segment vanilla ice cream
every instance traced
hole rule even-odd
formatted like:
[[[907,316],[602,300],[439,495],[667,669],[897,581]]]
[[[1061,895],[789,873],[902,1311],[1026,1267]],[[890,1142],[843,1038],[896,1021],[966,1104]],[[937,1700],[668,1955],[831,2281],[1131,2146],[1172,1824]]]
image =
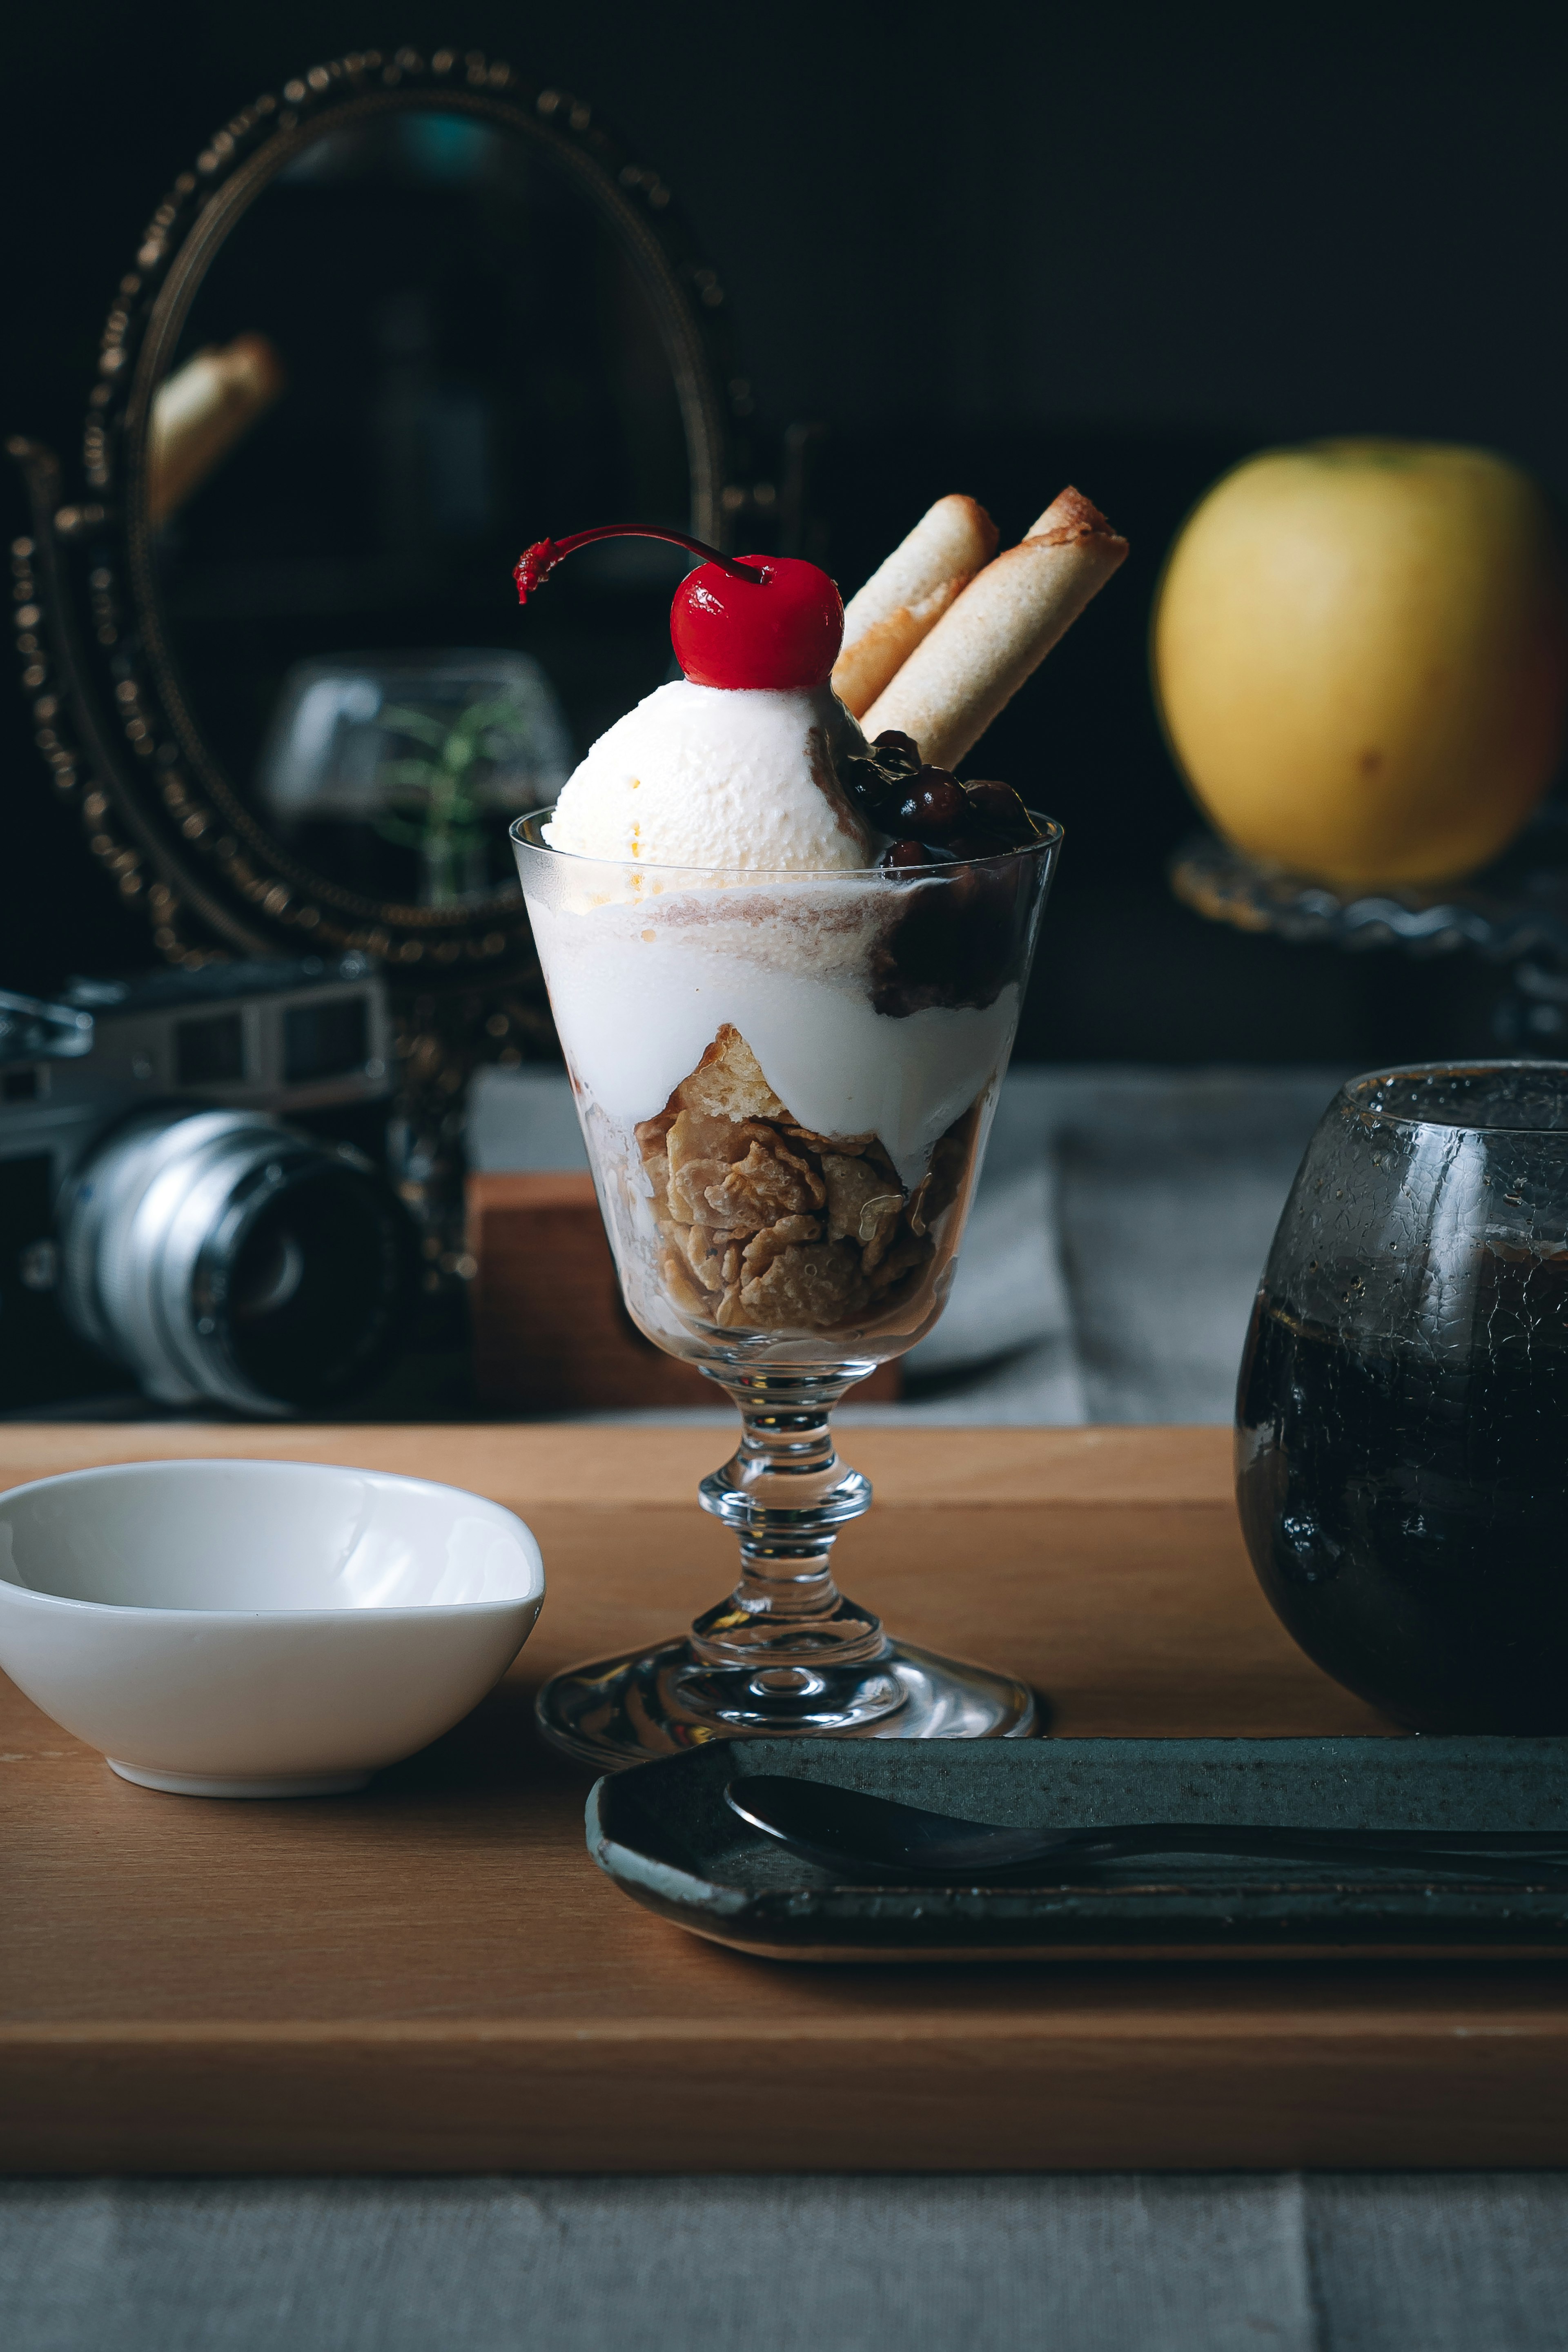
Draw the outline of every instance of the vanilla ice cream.
[[[868,868],[874,861],[872,836],[838,786],[833,761],[847,750],[864,748],[858,728],[826,687],[815,691],[714,688],[682,680],[661,686],[601,735],[567,782],[543,838],[558,852],[626,864],[765,872],[837,872]]]

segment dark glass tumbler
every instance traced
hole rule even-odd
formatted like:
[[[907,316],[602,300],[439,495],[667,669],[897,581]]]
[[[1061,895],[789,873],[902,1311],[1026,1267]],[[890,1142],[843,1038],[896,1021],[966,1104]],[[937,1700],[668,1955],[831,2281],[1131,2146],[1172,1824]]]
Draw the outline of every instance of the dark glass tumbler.
[[[1532,1733],[1568,1731],[1568,1062],[1420,1066],[1360,1078],[1343,1087],[1318,1127],[1287,1203],[1264,1273],[1241,1371],[1237,1434],[1237,1501],[1252,1563],[1278,1615],[1307,1653],[1333,1677],[1404,1723],[1431,1730]]]

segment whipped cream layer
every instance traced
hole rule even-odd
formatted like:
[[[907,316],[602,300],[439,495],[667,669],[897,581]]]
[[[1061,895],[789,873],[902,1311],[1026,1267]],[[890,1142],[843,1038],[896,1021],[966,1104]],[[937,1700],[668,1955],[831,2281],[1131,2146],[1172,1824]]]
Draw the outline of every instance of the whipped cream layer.
[[[814,884],[769,877],[767,884],[591,898],[591,871],[552,859],[544,890],[537,866],[527,876],[532,928],[563,1049],[574,1078],[609,1118],[630,1123],[656,1116],[727,1023],[751,1045],[769,1084],[804,1127],[829,1138],[877,1134],[909,1189],[925,1173],[932,1147],[1004,1066],[1017,1017],[1018,988],[1009,983],[987,1007],[931,1007],[900,1018],[876,1013],[868,996],[870,958],[904,892],[875,877]]]
[[[810,692],[712,688],[680,680],[658,688],[599,737],[566,784],[544,835],[551,847],[577,856],[635,865],[811,872],[855,871],[873,864],[871,836],[837,784],[834,761],[864,742],[854,721],[826,687]]]

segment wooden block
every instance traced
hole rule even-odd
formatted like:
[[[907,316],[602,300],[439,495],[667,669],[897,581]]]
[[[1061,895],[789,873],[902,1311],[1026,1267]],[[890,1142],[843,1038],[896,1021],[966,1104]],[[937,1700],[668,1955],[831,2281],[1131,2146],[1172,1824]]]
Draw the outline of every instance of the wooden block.
[[[468,1179],[468,1247],[477,1263],[470,1296],[477,1393],[485,1408],[521,1413],[721,1403],[721,1393],[695,1368],[666,1355],[638,1330],[626,1309],[589,1173],[476,1173]],[[896,1361],[882,1367],[854,1391],[857,1400],[896,1400],[902,1387]]]

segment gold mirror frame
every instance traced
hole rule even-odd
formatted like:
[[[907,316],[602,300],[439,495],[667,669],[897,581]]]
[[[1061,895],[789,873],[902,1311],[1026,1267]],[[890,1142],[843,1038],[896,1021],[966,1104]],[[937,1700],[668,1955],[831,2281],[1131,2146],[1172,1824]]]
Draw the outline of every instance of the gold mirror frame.
[[[12,543],[18,647],[37,741],[61,795],[78,804],[93,854],[115,875],[121,897],[146,908],[156,947],[172,961],[195,965],[215,953],[290,954],[361,950],[380,961],[404,990],[443,985],[531,998],[539,983],[521,894],[500,894],[474,907],[421,907],[371,901],[315,874],[276,841],[234,788],[192,713],[170,642],[146,507],[151,407],[199,286],[227,235],[283,169],[318,138],[394,110],[463,111],[542,147],[611,226],[647,296],[673,374],[690,461],[692,532],[721,546],[725,520],[740,501],[727,487],[731,420],[749,412],[749,386],[734,377],[723,323],[724,289],[690,247],[659,174],[635,163],[579,98],[529,83],[509,66],[475,52],[400,50],[390,56],[368,50],[312,69],[239,112],[209,142],[153,215],[107,320],[85,434],[86,499],[62,504],[59,464],[39,443],[12,441],[33,498],[34,536]]]

